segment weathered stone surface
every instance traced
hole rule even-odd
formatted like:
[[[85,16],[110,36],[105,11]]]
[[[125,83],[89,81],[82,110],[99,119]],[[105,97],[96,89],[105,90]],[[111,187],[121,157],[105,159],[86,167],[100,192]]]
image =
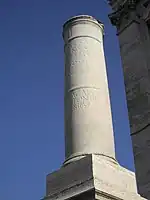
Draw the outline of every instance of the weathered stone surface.
[[[142,37],[143,37],[139,31],[140,25],[136,23],[133,23],[119,35],[120,47],[124,73],[125,88],[126,90],[127,99],[129,115],[130,125],[131,129],[131,133],[134,133],[140,130],[147,125],[150,121],[150,83],[147,60],[145,58],[146,56],[144,48],[144,41],[142,41]]]
[[[150,133],[149,135],[150,127],[150,63],[150,28],[149,24],[150,20],[150,1],[146,0],[142,0],[134,1],[134,7],[129,9],[127,6],[123,6],[120,10],[117,4],[117,0],[112,1],[112,8],[115,8],[115,12],[110,15],[113,23],[117,28],[117,32],[119,40],[124,74],[125,87],[126,93],[128,110],[131,132],[134,155],[136,174],[137,179],[138,191],[141,195],[149,199],[150,199],[150,176],[148,175],[150,170],[150,153],[148,144],[150,140]],[[127,0],[125,4],[129,4]]]
[[[49,200],[62,199],[62,200],[69,199],[79,199],[85,195],[89,192],[89,199],[100,199],[123,200],[121,199],[130,200],[145,200],[137,194],[136,187],[135,177],[133,173],[126,169],[122,167],[116,162],[112,162],[108,159],[106,157],[94,155],[89,155],[81,159],[73,162],[63,167],[59,170],[47,176],[47,193],[45,199]]]
[[[142,130],[141,133],[137,134],[132,136],[132,140],[133,146],[134,156],[136,168],[136,172],[137,182],[139,193],[143,196],[148,197],[149,200],[150,194],[150,135],[149,137],[150,131],[150,126],[148,126],[148,127]]]
[[[57,171],[48,175],[46,183],[46,195],[44,200],[63,200],[67,199],[74,200],[109,200],[144,200],[137,193],[134,173],[120,166],[115,159],[114,142],[113,133],[111,112],[108,87],[106,69],[102,42],[103,34],[103,25],[96,20],[89,16],[78,16],[69,20],[64,26],[64,30],[63,34],[65,43],[65,125],[66,147],[66,160],[63,166]]]
[[[71,19],[64,24],[63,34],[65,45],[65,127],[66,149],[66,158],[67,162],[71,159],[83,156],[91,153],[98,154],[102,154],[111,157],[115,159],[114,143],[112,122],[111,109],[109,97],[108,85],[106,68],[103,47],[103,24],[89,16],[78,16]]]

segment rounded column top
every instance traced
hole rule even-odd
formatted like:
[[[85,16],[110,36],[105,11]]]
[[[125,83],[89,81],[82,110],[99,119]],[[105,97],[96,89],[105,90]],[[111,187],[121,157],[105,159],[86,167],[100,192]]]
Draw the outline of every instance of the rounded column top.
[[[68,26],[75,22],[82,21],[87,21],[92,22],[98,25],[99,26],[101,27],[99,28],[103,28],[103,23],[99,20],[95,19],[93,16],[87,15],[76,15],[78,16],[74,16],[72,17],[64,23],[63,28],[64,29]]]
[[[95,39],[99,40],[101,38],[100,35],[104,35],[104,26],[102,22],[89,15],[79,15],[72,17],[64,23],[63,28],[63,37],[65,42],[66,42],[74,37],[83,36],[95,36]],[[77,27],[76,25],[80,25],[80,28],[79,26]]]

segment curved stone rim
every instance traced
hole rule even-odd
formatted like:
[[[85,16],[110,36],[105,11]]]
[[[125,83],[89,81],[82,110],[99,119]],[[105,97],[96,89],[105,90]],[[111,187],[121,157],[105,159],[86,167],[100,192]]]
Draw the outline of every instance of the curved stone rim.
[[[77,152],[79,153],[75,153],[70,156],[66,158],[65,157],[65,161],[63,163],[64,166],[72,162],[72,161],[76,161],[76,160],[84,158],[85,156],[92,155],[99,156],[103,157],[107,159],[110,159],[113,163],[118,164],[118,162],[115,157],[114,155],[114,157],[110,156],[105,155],[107,154],[101,153],[95,153],[97,152],[93,153],[95,152],[91,153],[93,152],[89,153],[83,153]]]
[[[89,15],[79,15],[72,17],[64,23],[63,28],[63,30],[67,28],[71,23],[79,21],[83,21],[83,20],[95,23],[97,25],[98,25],[102,30],[104,26],[103,23],[99,20],[98,20],[93,17]]]

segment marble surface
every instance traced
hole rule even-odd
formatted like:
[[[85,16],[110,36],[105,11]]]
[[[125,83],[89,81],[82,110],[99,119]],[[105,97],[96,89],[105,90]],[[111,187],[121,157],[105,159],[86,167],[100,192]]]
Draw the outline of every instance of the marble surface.
[[[111,111],[106,68],[103,46],[103,24],[90,16],[81,15],[73,18],[66,22],[64,26],[63,32],[65,55],[65,126],[66,156],[66,160],[70,159],[70,161],[74,158],[76,159],[82,156],[92,153],[105,155],[115,159],[114,141]]]

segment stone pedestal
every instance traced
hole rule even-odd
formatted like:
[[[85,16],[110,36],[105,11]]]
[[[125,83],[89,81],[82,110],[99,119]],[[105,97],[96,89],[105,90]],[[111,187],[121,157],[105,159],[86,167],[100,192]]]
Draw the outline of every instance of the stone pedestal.
[[[144,0],[133,1],[121,0],[110,0],[111,5],[114,11],[110,16],[111,21],[113,25],[117,26],[117,33],[119,40],[121,56],[123,66],[125,86],[130,125],[134,156],[138,191],[141,195],[149,199],[150,199],[150,28],[149,24],[150,20],[150,1]]]
[[[144,200],[144,198],[140,197],[137,193],[136,189],[136,185],[134,173],[129,171],[121,166],[117,163],[113,162],[106,158],[101,159],[98,155],[89,155],[62,167],[61,169],[47,176],[47,187],[46,196],[43,200],[57,200],[55,199],[64,200],[68,199],[75,200],[96,200],[94,199],[103,200],[109,199],[112,200]]]

